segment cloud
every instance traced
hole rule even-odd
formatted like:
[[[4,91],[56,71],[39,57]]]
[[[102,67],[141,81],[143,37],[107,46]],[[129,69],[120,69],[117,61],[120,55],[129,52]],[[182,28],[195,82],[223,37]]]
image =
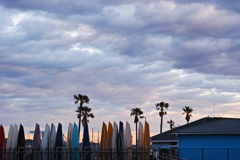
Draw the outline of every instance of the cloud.
[[[101,130],[102,122],[115,121],[129,121],[134,132],[133,117],[130,117],[130,109],[137,107],[142,108],[151,128],[151,134],[157,134],[159,130],[160,119],[154,104],[163,101],[167,102],[171,105],[167,110],[168,114],[164,118],[164,130],[168,130],[167,120],[172,119],[179,125],[186,124],[185,117],[181,114],[183,106],[189,106],[194,109],[191,121],[213,114],[213,103],[216,103],[216,115],[236,117],[239,112],[237,108],[239,104],[239,54],[239,21],[240,17],[237,10],[237,1],[235,8],[231,5],[224,7],[225,1],[208,1],[197,2],[181,1],[182,3],[174,1],[123,1],[119,2],[101,1],[76,2],[58,1],[17,1],[2,1],[0,8],[2,22],[0,26],[0,102],[2,122],[7,129],[10,123],[23,123],[26,128],[26,133],[34,129],[35,123],[39,123],[42,131],[46,123],[63,123],[65,134],[69,122],[78,122],[75,111],[78,105],[74,104],[73,94],[87,94],[90,99],[89,105],[95,115],[95,119],[90,120],[90,126],[95,130]]]

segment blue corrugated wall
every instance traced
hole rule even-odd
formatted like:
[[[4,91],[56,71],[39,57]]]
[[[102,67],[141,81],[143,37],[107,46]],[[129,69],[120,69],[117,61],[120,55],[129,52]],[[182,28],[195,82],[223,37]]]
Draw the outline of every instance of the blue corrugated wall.
[[[191,160],[240,160],[240,135],[178,135],[179,139],[179,156],[186,159]]]

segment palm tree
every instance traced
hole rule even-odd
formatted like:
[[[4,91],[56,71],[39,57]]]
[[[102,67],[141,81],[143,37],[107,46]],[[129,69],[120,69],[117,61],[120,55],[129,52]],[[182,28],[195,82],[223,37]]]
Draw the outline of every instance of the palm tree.
[[[143,110],[142,112],[141,108],[132,108],[130,116],[135,116],[134,123],[136,123],[136,150],[137,148],[137,124],[139,120],[138,117],[139,116],[143,114]]]
[[[181,114],[186,114],[185,120],[186,118],[187,123],[187,125],[190,120],[190,117],[193,115],[189,114],[193,111],[193,109],[187,106],[186,105],[184,109],[183,107],[183,111],[185,111]]]
[[[170,120],[166,122],[170,124],[170,129],[172,130],[174,126],[175,122],[170,119]]]
[[[80,137],[81,120],[82,113],[81,115],[82,111],[82,107],[84,103],[89,103],[90,100],[89,99],[87,95],[78,94],[78,96],[74,95],[73,96],[76,101],[75,100],[75,104],[80,103],[80,105],[77,109],[76,112],[78,112],[77,116],[79,119],[78,133]]]
[[[87,106],[83,106],[85,107],[82,107],[82,113],[81,113],[83,118],[82,119],[82,124],[84,127],[84,123],[88,123],[89,122],[88,118],[94,118],[96,117],[92,114],[94,113],[90,113],[92,109]],[[78,118],[80,116],[78,113]]]
[[[162,128],[163,120],[163,116],[167,114],[167,112],[163,109],[166,108],[166,110],[169,106],[169,104],[164,102],[160,102],[160,103],[155,104],[156,108],[156,110],[160,110],[159,113],[160,118],[161,116],[160,130],[160,135],[162,132]]]

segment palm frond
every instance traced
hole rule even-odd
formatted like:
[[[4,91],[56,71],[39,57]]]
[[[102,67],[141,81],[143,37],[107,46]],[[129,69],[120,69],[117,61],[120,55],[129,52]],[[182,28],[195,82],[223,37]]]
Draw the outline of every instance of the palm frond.
[[[72,96],[77,100],[79,100],[77,96],[75,95]]]
[[[80,94],[78,94],[79,101],[80,100],[82,99],[82,95]]]
[[[89,103],[90,100],[89,100],[88,96],[84,95],[82,98],[85,103]]]
[[[164,105],[165,108],[168,108],[169,106],[168,102],[167,104],[166,102]]]
[[[165,103],[163,102],[164,101],[160,102],[159,106],[162,108],[163,107]]]

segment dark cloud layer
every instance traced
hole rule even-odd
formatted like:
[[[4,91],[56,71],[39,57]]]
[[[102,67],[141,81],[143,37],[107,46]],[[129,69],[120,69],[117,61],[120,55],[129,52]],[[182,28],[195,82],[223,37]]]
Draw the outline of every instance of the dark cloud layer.
[[[34,125],[33,121],[40,123],[42,127],[48,122],[62,122],[66,130],[69,121],[76,121],[75,108],[73,95],[78,93],[87,94],[91,100],[89,105],[98,118],[90,120],[92,127],[100,130],[101,122],[126,120],[132,123],[133,118],[129,116],[129,110],[134,107],[141,107],[144,111],[151,126],[153,134],[158,132],[159,125],[156,121],[159,117],[154,104],[160,101],[169,102],[170,106],[165,120],[173,119],[180,124],[185,122],[181,115],[183,106],[189,106],[194,108],[194,120],[212,114],[212,104],[216,102],[216,110],[219,115],[237,117],[240,111],[236,109],[240,101],[239,89],[240,47],[240,28],[239,1],[230,1],[161,1],[79,1],[72,2],[66,1],[1,1],[0,7],[1,12],[0,37],[0,107],[4,109],[0,114],[3,124],[8,127],[10,123],[17,123],[12,120],[14,116],[29,129]],[[226,112],[226,108],[237,110],[234,112]],[[168,129],[165,123],[164,130]],[[26,111],[29,115],[25,116]]]

